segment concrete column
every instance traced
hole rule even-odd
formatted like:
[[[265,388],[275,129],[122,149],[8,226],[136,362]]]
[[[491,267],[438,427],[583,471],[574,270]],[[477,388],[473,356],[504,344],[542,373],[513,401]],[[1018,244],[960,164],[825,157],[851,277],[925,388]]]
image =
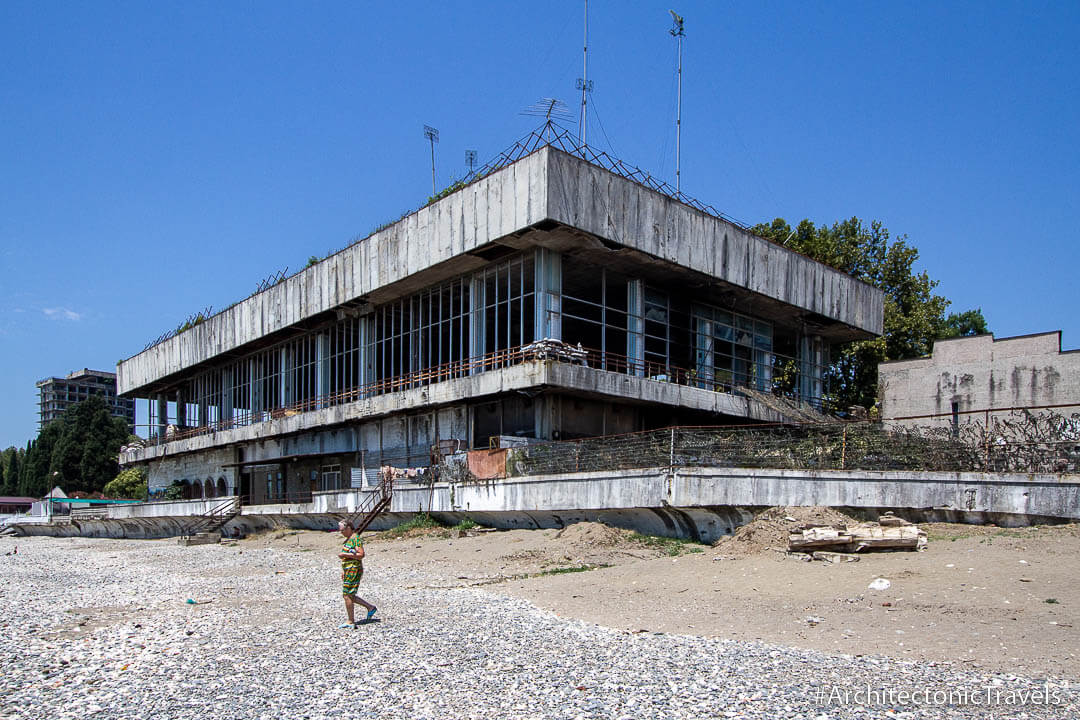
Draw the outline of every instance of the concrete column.
[[[164,438],[168,421],[167,408],[168,402],[165,394],[159,393],[156,397],[156,424],[158,437]]]
[[[248,363],[249,367],[248,371],[249,379],[249,398],[250,422],[256,422],[262,420],[262,413],[265,409],[263,401],[263,397],[262,386],[260,376],[261,374],[260,369],[261,359],[255,358],[251,358]]]
[[[195,398],[197,402],[196,411],[196,422],[199,427],[204,427],[208,425],[208,409],[206,404],[207,384],[205,377],[201,377],[194,385]]]
[[[534,341],[548,338],[561,340],[561,254],[545,248],[537,248],[535,258],[535,304]]]
[[[231,369],[226,368],[221,371],[222,381],[222,391],[219,408],[219,419],[223,427],[230,427],[233,420],[233,381]]]
[[[183,427],[188,425],[187,419],[186,402],[182,389],[178,389],[176,393],[176,422],[177,426]]]
[[[483,370],[478,360],[484,353],[486,333],[484,308],[486,295],[486,290],[483,278],[475,274],[470,280],[469,344],[469,357],[477,361],[470,370],[470,374],[477,374]]]
[[[359,373],[358,384],[363,387],[374,381],[374,376],[372,364],[372,341],[374,320],[373,316],[364,316],[359,319],[358,328]],[[365,392],[362,397],[369,397],[372,393]]]
[[[289,347],[287,346],[280,349],[280,358],[279,395],[281,399],[281,405],[285,407],[292,405],[295,401],[293,386],[293,377],[292,354]]]
[[[639,376],[644,376],[644,282],[639,279],[628,281],[627,288],[627,344],[626,355],[632,366],[630,373]]]
[[[329,336],[323,332],[316,336],[316,383],[315,394],[318,399],[317,407],[322,408],[329,406],[325,396],[330,392],[330,363]]]

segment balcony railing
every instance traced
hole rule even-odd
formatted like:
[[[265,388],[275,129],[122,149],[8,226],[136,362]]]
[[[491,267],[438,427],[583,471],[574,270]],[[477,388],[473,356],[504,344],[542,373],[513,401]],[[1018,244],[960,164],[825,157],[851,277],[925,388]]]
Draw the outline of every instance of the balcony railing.
[[[199,436],[359,401],[368,398],[425,387],[434,384],[537,361],[552,361],[634,376],[654,382],[669,383],[729,394],[740,388],[783,396],[794,403],[820,409],[820,397],[802,397],[786,388],[798,387],[799,383],[791,377],[784,380],[777,371],[784,363],[793,363],[794,359],[768,353],[768,362],[746,363],[746,372],[717,369],[689,369],[667,363],[637,360],[619,354],[575,346],[553,340],[542,340],[516,347],[395,376],[283,406],[255,411],[234,411],[232,417],[193,427],[167,426],[165,433],[156,432],[163,424],[150,424],[151,433],[145,444],[155,445]],[[766,367],[773,375],[765,376]]]

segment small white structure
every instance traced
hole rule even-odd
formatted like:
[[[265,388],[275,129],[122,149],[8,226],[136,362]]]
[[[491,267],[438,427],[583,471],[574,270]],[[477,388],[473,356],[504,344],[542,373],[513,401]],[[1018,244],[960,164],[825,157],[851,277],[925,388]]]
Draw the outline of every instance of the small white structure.
[[[43,498],[33,503],[30,512],[30,516],[47,517],[55,513],[65,513],[69,512],[67,504],[50,502],[54,499],[67,499],[68,497],[60,487],[56,486]]]

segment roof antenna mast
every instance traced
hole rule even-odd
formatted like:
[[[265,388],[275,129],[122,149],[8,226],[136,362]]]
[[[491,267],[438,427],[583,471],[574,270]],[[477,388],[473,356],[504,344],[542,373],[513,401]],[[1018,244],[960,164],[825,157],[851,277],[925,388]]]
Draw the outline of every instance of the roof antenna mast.
[[[582,146],[586,144],[587,128],[587,93],[591,92],[593,86],[592,82],[588,80],[587,69],[588,12],[588,0],[584,0],[584,32],[583,55],[583,78],[578,78],[576,87],[581,90],[582,94],[580,115],[579,132],[579,141]]]
[[[677,103],[676,142],[676,195],[681,194],[680,164],[681,118],[681,91],[682,69],[682,45],[684,34],[684,19],[673,10],[669,10],[673,20],[673,26],[669,31],[672,36],[676,38],[678,47],[678,80]]]
[[[432,196],[434,197],[437,193],[435,175],[435,165],[434,144],[439,142],[439,132],[437,129],[430,126],[424,125],[424,137],[429,139],[431,147],[432,184]]]

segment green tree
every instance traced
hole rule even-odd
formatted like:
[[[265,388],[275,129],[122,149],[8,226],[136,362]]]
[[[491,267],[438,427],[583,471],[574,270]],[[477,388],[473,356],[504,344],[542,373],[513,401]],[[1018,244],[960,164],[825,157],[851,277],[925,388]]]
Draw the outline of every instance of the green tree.
[[[946,319],[939,333],[939,337],[946,338],[985,334],[989,332],[986,321],[981,312],[981,308],[960,313],[950,313]]]
[[[917,273],[913,267],[919,256],[917,249],[909,244],[906,236],[893,238],[881,222],[874,221],[867,225],[858,217],[828,225],[817,226],[805,219],[794,229],[782,217],[754,227],[753,232],[878,287],[885,293],[883,335],[873,339],[848,343],[834,350],[832,365],[826,373],[829,384],[829,394],[825,399],[830,409],[837,410],[853,405],[873,406],[877,397],[877,365],[884,361],[929,355],[934,339],[948,336],[951,318],[956,317],[956,326],[966,328],[965,322],[983,318],[978,310],[945,319],[945,311],[951,302],[934,292],[938,283],[924,271]],[[984,319],[980,327],[985,331]]]
[[[19,482],[24,452],[21,448],[9,447],[0,454],[0,491],[0,495],[16,495],[20,493]]]
[[[98,492],[120,472],[117,462],[120,448],[129,436],[127,424],[121,419],[113,417],[108,406],[102,398],[94,396],[67,409],[62,417],[46,426],[31,444],[19,483],[25,494],[37,496],[45,494],[55,485],[59,485],[67,492]]]
[[[45,426],[39,433],[38,437],[31,442],[25,456],[25,460],[21,468],[19,486],[19,494],[32,497],[41,497],[50,491],[55,483],[54,478],[51,474],[51,460],[54,448],[63,431],[63,419],[57,419]]]
[[[62,418],[62,432],[52,451],[50,470],[59,473],[58,477],[66,491],[98,492],[120,472],[117,460],[120,448],[128,437],[127,425],[122,419],[113,417],[106,402],[98,396],[93,396],[67,409]]]
[[[119,472],[115,478],[104,486],[102,491],[105,496],[111,498],[134,499],[143,500],[147,499],[147,474],[144,468],[129,468]]]

